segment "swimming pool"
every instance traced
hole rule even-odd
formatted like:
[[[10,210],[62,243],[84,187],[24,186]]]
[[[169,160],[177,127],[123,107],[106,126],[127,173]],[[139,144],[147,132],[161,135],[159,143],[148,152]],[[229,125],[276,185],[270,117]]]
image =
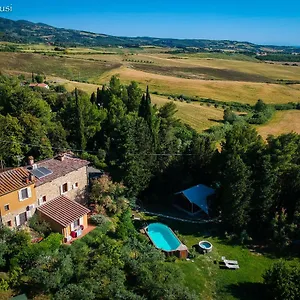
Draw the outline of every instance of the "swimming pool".
[[[153,223],[146,227],[146,231],[149,237],[156,248],[166,251],[173,251],[177,250],[180,245],[182,244],[177,237],[169,227],[161,223]]]
[[[212,244],[210,242],[206,241],[200,241],[199,244],[200,249],[205,253],[213,251],[212,250]]]

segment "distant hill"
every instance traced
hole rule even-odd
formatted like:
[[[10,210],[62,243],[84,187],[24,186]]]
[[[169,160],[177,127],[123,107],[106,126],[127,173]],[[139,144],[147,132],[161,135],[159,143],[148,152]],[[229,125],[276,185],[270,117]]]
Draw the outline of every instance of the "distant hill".
[[[277,52],[284,51],[289,53],[296,52],[300,52],[300,48],[294,47],[272,46],[262,46],[247,42],[243,42],[224,40],[185,39],[158,38],[148,37],[120,37],[103,34],[77,30],[58,28],[42,23],[35,23],[23,20],[15,21],[4,18],[0,18],[0,41],[4,41],[18,43],[49,43],[54,45],[67,47],[74,46],[86,46],[90,47],[101,46],[119,46],[128,47],[155,46],[181,48],[187,49],[191,52],[200,50],[213,51],[218,51],[231,50],[241,52]]]

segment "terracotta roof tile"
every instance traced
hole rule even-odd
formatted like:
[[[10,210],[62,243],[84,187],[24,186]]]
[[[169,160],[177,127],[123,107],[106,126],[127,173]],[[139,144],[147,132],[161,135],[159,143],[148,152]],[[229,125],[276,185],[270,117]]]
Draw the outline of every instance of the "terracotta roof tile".
[[[90,212],[90,210],[78,203],[62,195],[48,202],[37,208],[37,210],[51,219],[57,223],[65,227],[69,225],[73,222],[86,214]]]
[[[53,181],[53,180],[66,175],[83,167],[88,165],[89,163],[88,161],[73,157],[72,155],[66,154],[65,153],[63,161],[61,161],[56,158],[47,159],[43,161],[37,162],[37,167],[44,167],[53,172],[49,175],[39,179],[36,179],[36,186],[39,186],[47,182]]]
[[[29,180],[30,173],[22,168],[16,168],[0,173],[0,196],[26,187],[33,183],[35,182]],[[26,178],[28,178],[28,180],[26,183]]]

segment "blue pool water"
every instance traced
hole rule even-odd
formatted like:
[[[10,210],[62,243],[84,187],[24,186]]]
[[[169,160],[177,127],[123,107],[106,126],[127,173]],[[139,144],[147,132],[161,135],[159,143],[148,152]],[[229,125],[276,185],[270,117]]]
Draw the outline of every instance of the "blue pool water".
[[[208,249],[212,247],[212,245],[208,242],[201,242],[200,245],[202,248]]]
[[[147,232],[149,236],[156,248],[161,249],[165,251],[173,251],[177,249],[181,243],[179,240],[169,227],[163,224],[159,223],[151,223],[146,229]]]

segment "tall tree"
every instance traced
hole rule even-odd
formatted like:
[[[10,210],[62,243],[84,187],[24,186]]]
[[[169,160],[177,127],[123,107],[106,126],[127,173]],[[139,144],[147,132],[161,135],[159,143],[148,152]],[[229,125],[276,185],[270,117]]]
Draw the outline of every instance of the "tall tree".
[[[251,172],[248,167],[244,163],[239,155],[230,155],[227,159],[223,172],[221,181],[222,187],[221,196],[222,218],[227,227],[232,230],[239,233],[243,230],[246,229],[249,221],[250,200],[252,196],[253,190],[251,186],[252,183],[250,179],[251,177]]]
[[[75,92],[75,97],[76,113],[76,117],[78,124],[77,130],[78,138],[77,142],[78,148],[79,149],[84,150],[86,146],[86,140],[84,130],[84,122],[82,113],[83,109],[78,95],[78,91],[76,87]]]
[[[151,129],[152,114],[151,99],[149,92],[149,87],[147,86],[146,94],[143,94],[141,102],[139,108],[139,116],[145,119]]]
[[[116,150],[119,155],[115,163],[116,167],[114,172],[118,179],[122,179],[128,188],[130,196],[137,196],[138,193],[145,189],[148,185],[152,175],[156,157],[153,155],[154,151],[154,146],[151,137],[151,133],[147,124],[143,119],[132,114],[127,116],[124,120],[118,131],[118,135],[116,141]]]
[[[128,112],[138,111],[138,110],[142,96],[142,91],[139,87],[137,83],[138,82],[132,81],[127,87],[128,96],[128,100],[126,104]]]
[[[158,140],[158,136],[160,124],[160,119],[159,119],[156,106],[152,107],[151,103],[151,99],[149,91],[149,87],[147,86],[146,94],[143,95],[139,108],[139,117],[142,117],[146,122],[147,123],[152,136],[152,141],[154,144],[155,149],[157,146]]]
[[[96,97],[96,101],[97,105],[102,106],[103,106],[102,95],[104,90],[104,86],[103,84],[102,89],[101,91],[99,87],[97,88]]]
[[[92,104],[95,104],[96,102],[96,95],[94,91],[91,95],[91,96],[90,100]],[[98,93],[98,88],[97,91]]]
[[[118,77],[119,76],[113,75],[110,80],[109,85],[110,92],[114,95],[115,95],[119,97],[121,96],[121,92],[122,88],[120,80]]]
[[[208,183],[212,181],[212,173],[217,172],[211,167],[213,166],[212,161],[216,153],[216,148],[215,143],[210,136],[204,135],[194,134],[191,143],[184,153],[185,154],[184,158],[185,162],[185,176],[189,176],[192,184],[197,184],[200,182],[206,182]]]
[[[271,155],[265,154],[260,156],[255,165],[255,169],[253,175],[253,181],[254,193],[251,202],[251,224],[252,234],[258,237],[267,237],[270,233],[270,224],[275,212],[279,202],[280,187],[278,174],[276,168],[273,167],[271,160]]]
[[[17,118],[13,117],[9,115],[3,117],[0,113],[0,160],[5,166],[9,167],[14,166],[18,166],[22,158],[23,158],[22,143],[24,135],[24,130],[20,124]]]

